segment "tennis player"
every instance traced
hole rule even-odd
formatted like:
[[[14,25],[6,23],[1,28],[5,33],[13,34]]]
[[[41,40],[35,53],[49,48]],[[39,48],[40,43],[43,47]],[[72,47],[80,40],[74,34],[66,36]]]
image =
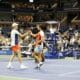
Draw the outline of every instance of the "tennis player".
[[[35,41],[33,45],[34,45],[34,49],[33,56],[37,61],[38,63],[36,68],[40,68],[43,63],[42,61],[42,57],[43,53],[42,55],[43,47],[43,43],[42,45],[43,41],[41,33],[39,26],[38,24],[37,26],[38,32],[35,34],[31,33],[33,32],[30,33],[33,38],[34,36],[35,40]]]
[[[17,56],[20,63],[20,68],[23,69],[27,68],[27,67],[23,65],[22,60],[20,47],[21,47],[19,44],[19,37],[23,38],[23,37],[27,35],[25,34],[21,35],[23,34],[19,33],[18,28],[18,24],[17,23],[13,23],[12,25],[11,38],[11,46],[12,54],[9,61],[7,68],[13,68],[12,63],[13,59]]]

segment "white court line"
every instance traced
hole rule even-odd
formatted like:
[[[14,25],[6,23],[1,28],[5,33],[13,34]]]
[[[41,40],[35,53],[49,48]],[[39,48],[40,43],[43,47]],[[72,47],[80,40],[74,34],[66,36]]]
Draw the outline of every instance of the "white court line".
[[[42,79],[38,79],[26,78],[16,77],[3,75],[0,75],[0,77],[12,78],[15,80],[16,79],[28,80],[40,80]]]
[[[65,76],[73,74],[80,73],[80,71],[71,71],[73,72],[68,72],[61,74],[58,75],[60,76]]]

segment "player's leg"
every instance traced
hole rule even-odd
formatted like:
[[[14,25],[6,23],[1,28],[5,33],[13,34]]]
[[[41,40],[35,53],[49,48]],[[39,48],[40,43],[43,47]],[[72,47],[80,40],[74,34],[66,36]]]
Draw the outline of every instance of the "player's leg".
[[[42,53],[41,57],[42,55],[42,62],[46,61],[45,60],[44,53]]]
[[[39,62],[39,65],[42,64],[42,53],[38,53],[38,56],[39,60],[38,58]]]
[[[45,56],[44,55],[47,50],[45,49],[47,48],[43,48],[42,51],[42,55],[41,53],[42,57],[42,62],[46,61],[45,60]]]
[[[16,54],[17,53],[13,52],[10,58],[7,68],[12,68],[12,62],[16,55]]]
[[[43,46],[41,44],[39,47],[39,55],[38,53],[39,59],[40,60],[38,66],[39,67],[41,67],[42,66],[44,57],[43,52]]]
[[[35,58],[38,62],[37,68],[41,67],[42,63],[43,65],[42,60],[42,47],[39,45],[36,49],[35,51],[37,52],[37,55],[35,55]]]
[[[33,53],[33,56],[35,60],[39,63],[40,61],[38,54],[39,53]]]
[[[21,65],[22,61],[22,56],[20,51],[18,49],[17,54],[18,60],[20,63]]]
[[[39,63],[40,59],[39,61],[39,55],[38,57],[39,50],[37,45],[34,49],[33,56],[35,60]]]
[[[22,61],[22,57],[21,52],[19,49],[17,52],[17,56],[20,63],[20,68],[23,69],[27,68],[27,67],[23,65]]]
[[[34,68],[40,68],[42,66],[43,62],[42,61],[42,57],[41,53],[38,53],[36,57],[35,58],[37,59],[38,63],[36,67]]]

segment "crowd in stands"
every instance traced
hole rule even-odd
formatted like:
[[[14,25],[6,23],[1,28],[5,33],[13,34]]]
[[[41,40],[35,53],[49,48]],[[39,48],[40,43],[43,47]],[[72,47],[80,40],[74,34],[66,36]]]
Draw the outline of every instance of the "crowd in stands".
[[[17,21],[21,22],[19,21],[27,22],[32,22],[33,21],[33,17],[31,16],[25,15],[21,16],[23,15],[19,15],[16,17],[16,21]]]
[[[55,11],[54,9],[59,7],[60,8],[60,6],[58,4],[57,0],[55,2],[51,3],[43,3],[45,4],[41,3],[40,4],[38,3],[34,3],[36,4],[30,3],[22,3],[22,2],[11,4],[5,4],[7,5],[11,5],[7,7],[9,8],[10,6],[10,9],[8,10],[13,11],[7,15],[6,12],[4,15],[0,15],[0,22],[2,22],[6,25],[0,25],[1,28],[2,26],[2,29],[0,29],[1,33],[0,34],[0,45],[10,45],[10,34],[11,28],[10,28],[11,26],[6,24],[5,23],[8,21],[8,22],[12,21],[11,22],[15,21],[18,22],[22,22],[20,23],[22,27],[23,29],[24,27],[23,33],[25,29],[25,27],[34,26],[30,24],[31,25],[26,24],[29,22],[42,22],[46,21],[51,20],[61,21],[64,17],[65,16],[64,13],[60,15],[59,14],[55,12],[54,13],[52,12],[51,14],[50,11]],[[61,41],[60,45],[62,45],[62,41],[64,44],[64,42],[68,42],[69,44],[71,43],[72,45],[72,42],[69,41],[73,40],[76,44],[76,41],[80,46],[80,35],[79,37],[80,33],[80,28],[79,24],[77,25],[75,26],[77,27],[73,27],[73,25],[71,25],[71,21],[73,16],[74,18],[77,14],[72,16],[72,12],[70,16],[67,12],[66,15],[68,17],[66,23],[65,25],[63,22],[64,25],[61,24],[59,30],[59,32],[62,36],[59,35],[58,38],[59,36],[59,40],[61,40],[60,43]],[[16,13],[17,11],[26,12],[24,11],[28,12],[30,9],[30,13],[33,13],[31,14],[26,14],[25,12],[25,15]],[[49,31],[49,27],[46,25],[44,27],[45,32]],[[72,4],[74,8],[76,6],[77,6],[78,3],[76,1]],[[0,12],[3,8],[5,9],[4,5],[2,4],[0,7]],[[64,5],[63,3],[60,4],[66,7],[68,2]],[[50,13],[41,13],[43,12],[48,12]],[[33,9],[34,13],[31,12]],[[68,19],[69,18],[71,17],[71,19]],[[77,38],[76,39],[76,40],[73,39]],[[78,21],[80,18],[80,16],[79,18]],[[6,21],[6,22],[4,22],[4,21]],[[47,26],[48,28],[46,28]],[[59,46],[58,48],[60,48]]]
[[[43,31],[45,32],[45,36],[47,36],[46,33],[53,34],[56,32],[57,34],[58,40],[57,38],[57,43],[58,47],[57,45],[58,50],[62,50],[64,49],[62,48],[67,49],[71,47],[75,48],[76,45],[76,48],[80,48],[80,35],[79,28],[80,28],[77,24],[75,27],[68,27],[66,31],[64,26],[64,31],[62,28],[60,31],[61,25],[59,29],[59,31],[57,27],[53,25],[53,27],[50,27],[50,25],[44,24],[43,27]],[[3,46],[9,46],[10,44],[10,37],[11,25],[4,25],[6,26],[1,28],[3,29],[0,29],[0,45]],[[27,29],[27,27],[30,27],[32,30],[34,34],[36,32],[35,25],[27,24],[26,23],[25,27],[19,27],[19,31],[22,33],[24,33]],[[23,42],[27,43],[27,40],[26,42],[24,38],[22,41],[21,39],[21,45]],[[65,43],[65,47],[63,47],[64,45]],[[23,23],[22,25],[24,25]],[[6,27],[7,26],[9,27]]]

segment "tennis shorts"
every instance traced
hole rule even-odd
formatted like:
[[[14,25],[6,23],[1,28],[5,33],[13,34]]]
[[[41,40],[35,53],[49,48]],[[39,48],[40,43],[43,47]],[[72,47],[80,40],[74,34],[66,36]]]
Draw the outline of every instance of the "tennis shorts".
[[[11,49],[13,52],[16,52],[20,50],[20,46],[18,45],[14,45],[16,46],[12,46]]]
[[[37,53],[42,53],[43,47],[42,45],[38,45],[34,48],[34,52]]]

